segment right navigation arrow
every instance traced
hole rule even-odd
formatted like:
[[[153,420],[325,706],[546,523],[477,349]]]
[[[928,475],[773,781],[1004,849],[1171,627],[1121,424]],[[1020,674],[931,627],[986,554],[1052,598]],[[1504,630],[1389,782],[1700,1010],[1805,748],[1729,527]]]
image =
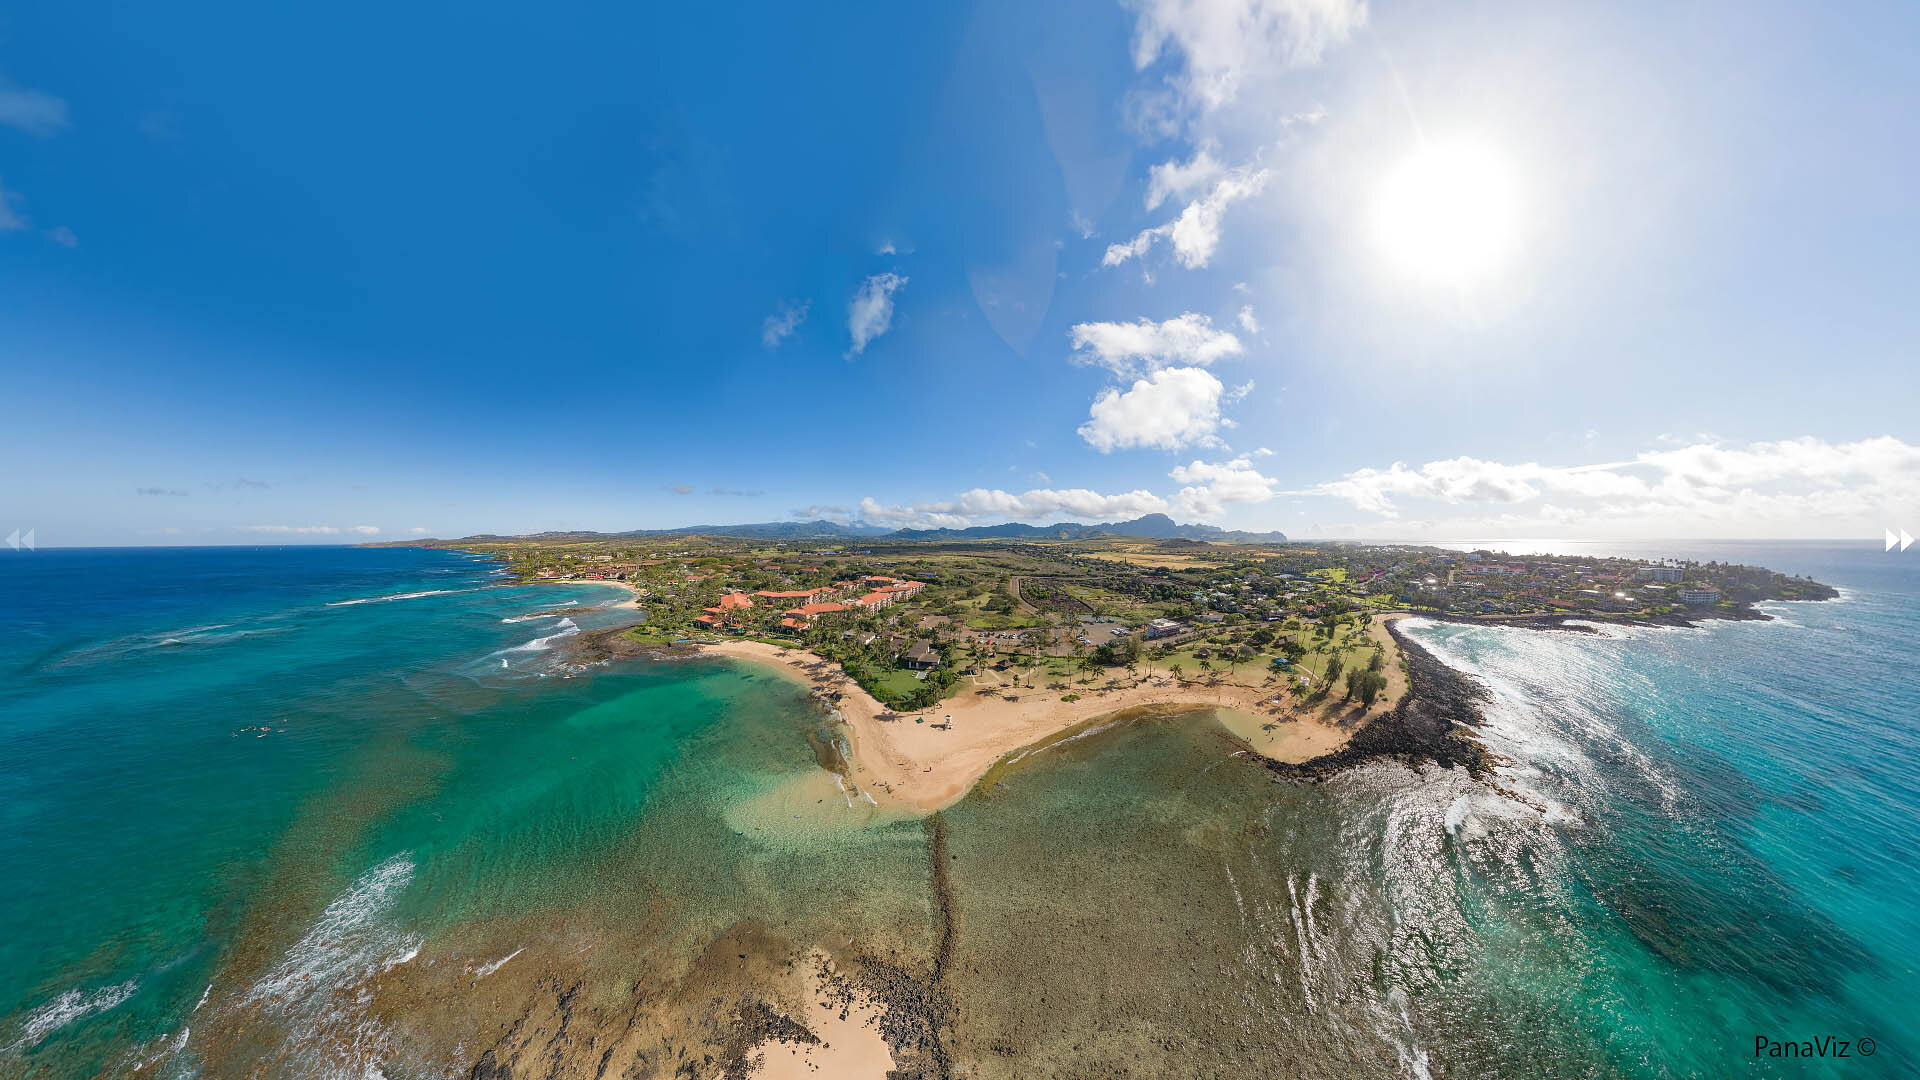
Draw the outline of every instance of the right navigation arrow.
[[[1902,528],[1897,534],[1892,528],[1884,529],[1884,550],[1890,552],[1897,546],[1903,552],[1914,543],[1914,537]]]

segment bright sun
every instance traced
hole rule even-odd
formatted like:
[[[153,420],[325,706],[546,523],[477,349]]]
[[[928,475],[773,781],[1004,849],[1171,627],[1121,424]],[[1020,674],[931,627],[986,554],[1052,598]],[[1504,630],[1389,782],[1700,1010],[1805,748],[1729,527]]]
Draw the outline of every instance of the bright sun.
[[[1431,143],[1421,147],[1388,176],[1377,197],[1374,223],[1377,242],[1398,271],[1430,283],[1466,287],[1485,281],[1499,271],[1512,257],[1517,239],[1517,192],[1509,169],[1499,157],[1479,145],[1464,143]]]

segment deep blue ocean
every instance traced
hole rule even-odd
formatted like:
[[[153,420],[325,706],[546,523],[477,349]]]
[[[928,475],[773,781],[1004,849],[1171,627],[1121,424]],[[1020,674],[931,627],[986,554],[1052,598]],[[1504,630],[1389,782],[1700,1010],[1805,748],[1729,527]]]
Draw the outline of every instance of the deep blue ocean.
[[[808,708],[791,686],[726,664],[632,664],[573,673],[554,666],[559,638],[633,616],[605,586],[509,586],[485,558],[415,549],[225,548],[0,551],[0,1059],[0,1075],[228,1075],[207,1061],[249,1061],[252,1075],[358,1075],[401,1052],[342,990],[491,925],[592,904],[600,921],[643,864],[724,926],[734,903],[803,923],[810,906],[877,925],[924,914],[918,824],[776,852],[744,846],[736,808],[818,768],[791,717]],[[1505,761],[1485,784],[1445,770],[1374,766],[1319,787],[1292,789],[1219,767],[1232,758],[1179,728],[1142,726],[1087,741],[951,815],[955,855],[984,869],[959,879],[965,947],[996,949],[972,967],[979,1016],[1012,999],[991,983],[1043,949],[1022,920],[1105,873],[1168,877],[1174,845],[1197,843],[1203,780],[1212,835],[1257,838],[1198,852],[1127,940],[1138,942],[1206,905],[1176,902],[1180,888],[1208,889],[1255,937],[1216,950],[1239,958],[1185,994],[1232,986],[1219,1016],[1285,1033],[1309,1054],[1323,1031],[1350,1032],[1370,1073],[1411,1076],[1907,1076],[1920,1068],[1920,552],[1884,554],[1878,544],[1551,544],[1534,548],[1749,562],[1838,585],[1839,602],[1767,605],[1776,620],[1586,635],[1409,622],[1413,638],[1490,688],[1484,742]],[[1031,897],[999,872],[1038,878],[1064,863],[1053,833],[1063,814],[1117,846]],[[1774,1058],[1755,1044],[1829,1040],[1851,1044],[1847,1060]],[[1188,971],[1177,946],[1223,930],[1213,914],[1141,963]],[[1059,980],[1116,952],[1055,940]],[[1157,783],[1174,809],[1135,821]],[[994,905],[1019,901],[1023,914],[997,925]],[[266,1048],[248,1009],[282,1033]],[[237,1036],[199,1053],[209,1030]]]

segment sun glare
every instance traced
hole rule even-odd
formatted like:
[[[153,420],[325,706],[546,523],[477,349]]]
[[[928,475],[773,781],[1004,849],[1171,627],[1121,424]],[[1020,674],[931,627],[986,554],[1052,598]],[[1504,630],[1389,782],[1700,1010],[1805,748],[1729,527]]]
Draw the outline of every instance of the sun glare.
[[[1517,237],[1517,191],[1510,170],[1498,156],[1478,145],[1463,143],[1431,143],[1421,147],[1388,175],[1377,196],[1374,223],[1377,243],[1397,271],[1426,282],[1464,287],[1485,281],[1504,267],[1513,255]]]

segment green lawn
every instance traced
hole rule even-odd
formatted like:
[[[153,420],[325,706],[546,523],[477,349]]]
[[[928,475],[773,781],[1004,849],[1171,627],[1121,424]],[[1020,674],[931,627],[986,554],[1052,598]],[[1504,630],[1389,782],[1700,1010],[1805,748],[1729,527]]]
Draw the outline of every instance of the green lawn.
[[[921,681],[914,672],[904,669],[896,668],[879,675],[876,680],[877,685],[888,695],[905,695],[914,693],[921,688]]]

